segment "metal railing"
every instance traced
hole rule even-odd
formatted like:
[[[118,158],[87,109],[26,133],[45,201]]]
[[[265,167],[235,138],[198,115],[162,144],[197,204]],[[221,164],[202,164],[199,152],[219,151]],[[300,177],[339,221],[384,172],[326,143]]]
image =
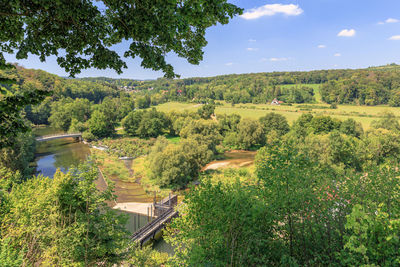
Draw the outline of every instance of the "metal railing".
[[[68,137],[77,137],[82,136],[82,133],[78,132],[76,133],[68,133],[56,134],[40,136],[36,137],[36,140],[40,140],[54,138],[59,137],[57,138]]]

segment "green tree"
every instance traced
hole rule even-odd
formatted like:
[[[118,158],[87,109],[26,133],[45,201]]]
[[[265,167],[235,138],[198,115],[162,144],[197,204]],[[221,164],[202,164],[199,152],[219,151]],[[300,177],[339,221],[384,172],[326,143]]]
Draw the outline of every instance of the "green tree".
[[[126,133],[131,136],[136,136],[137,134],[137,130],[142,119],[144,112],[145,111],[131,111],[122,121],[121,123],[123,128],[124,128],[125,133]]]
[[[227,144],[233,148],[244,149],[249,149],[261,146],[265,143],[265,136],[263,128],[260,122],[255,120],[247,119],[242,119],[240,123],[239,123],[237,127],[238,129],[237,133],[231,133],[227,134],[225,140],[225,144]]]
[[[184,188],[188,183],[197,179],[200,169],[212,158],[212,153],[205,144],[199,144],[196,140],[190,139],[180,141],[179,145],[170,144],[165,147],[165,142],[159,141],[158,143],[149,156],[149,161],[150,177],[154,182],[162,187],[177,188]]]
[[[279,259],[279,246],[273,246],[275,236],[274,215],[269,213],[268,204],[257,198],[257,187],[235,182],[231,185],[218,184],[214,185],[207,181],[189,191],[185,196],[185,202],[179,209],[181,216],[173,220],[168,228],[166,240],[175,247],[175,255],[172,260],[175,265],[194,266],[251,266],[274,265]]]
[[[147,111],[142,114],[141,120],[136,131],[136,134],[140,137],[144,138],[149,137],[156,137],[163,134],[164,132],[170,128],[170,122],[166,116],[165,113],[157,111],[155,108],[151,108],[153,109]]]
[[[200,144],[205,144],[208,148],[210,150],[215,154],[217,154],[217,145],[219,145],[222,139],[222,137],[219,132],[218,125],[215,121],[200,119],[202,120],[189,120],[186,126],[181,129],[180,134],[181,138],[189,138],[195,140]]]
[[[291,128],[291,134],[292,134],[297,138],[304,138],[309,134],[311,125],[311,122],[313,118],[313,115],[308,113],[303,113],[293,124]]]
[[[400,125],[398,120],[394,114],[390,112],[385,112],[382,114],[382,118],[378,120],[375,120],[371,122],[371,126],[376,129],[380,128],[399,132],[400,130]]]
[[[344,134],[353,136],[359,138],[361,137],[363,133],[363,129],[361,123],[357,122],[353,119],[347,119],[342,122],[340,128],[340,132],[344,133]]]
[[[241,119],[241,116],[237,114],[229,114],[231,115],[221,114],[223,115],[218,115],[218,123],[220,127],[220,131],[222,135],[225,135],[225,133],[230,132],[235,132],[237,131],[237,127]]]
[[[108,137],[114,134],[115,130],[115,125],[113,121],[110,121],[108,117],[102,112],[98,110],[95,110],[91,116],[91,117],[88,122],[88,131],[96,137],[101,138]]]
[[[213,104],[203,104],[197,111],[197,112],[202,119],[210,119],[211,115],[213,115],[215,110],[215,105]]]
[[[366,158],[366,161],[375,163],[376,164],[381,164],[385,162],[389,162],[394,160],[394,162],[398,162],[400,158],[400,135],[396,132],[391,131],[384,129],[381,128],[377,129],[370,130],[366,133],[366,137],[363,139],[364,145],[364,154]]]
[[[125,228],[126,218],[118,214],[106,205],[105,201],[112,199],[111,187],[103,192],[98,191],[94,182],[99,177],[95,167],[85,165],[66,174],[57,171],[53,179],[41,177],[32,178],[21,184],[14,186],[8,197],[8,210],[1,222],[1,235],[8,238],[8,248],[23,252],[23,259],[24,265],[31,265],[90,266],[100,263],[110,265],[122,262],[126,256],[125,252],[129,241],[129,234]]]
[[[273,130],[275,131],[281,136],[289,132],[290,128],[288,123],[286,119],[283,115],[271,112],[264,116],[259,119],[260,122],[264,130],[264,133],[267,134],[271,131]]]
[[[26,114],[26,118],[34,124],[38,125],[43,124],[48,124],[48,120],[51,114],[51,104],[52,98],[50,97],[46,97],[39,105],[33,106],[31,105],[26,107],[25,110]]]
[[[315,134],[326,133],[328,133],[334,130],[339,130],[341,123],[338,119],[333,119],[329,116],[316,116],[312,118],[310,122],[310,126]]]
[[[400,264],[400,253],[399,249],[400,245],[399,237],[400,225],[400,221],[399,217],[394,218],[384,211],[383,204],[373,212],[369,212],[362,206],[358,204],[353,207],[352,213],[347,216],[346,225],[346,229],[345,244],[340,256],[342,264],[348,266],[394,266]]]
[[[1,6],[0,21],[1,28],[0,33],[1,46],[0,61],[4,61],[3,53],[16,53],[17,60],[27,58],[29,54],[38,55],[41,61],[45,61],[47,56],[56,55],[58,64],[72,75],[79,73],[81,69],[92,67],[103,69],[110,68],[120,73],[127,66],[119,54],[110,48],[124,40],[130,40],[129,48],[123,53],[125,57],[142,57],[141,66],[155,70],[162,70],[168,78],[176,76],[172,66],[166,62],[165,57],[167,53],[172,52],[194,64],[198,64],[202,59],[203,54],[202,49],[207,43],[204,36],[207,28],[218,23],[227,24],[230,18],[242,12],[240,8],[223,0],[218,0],[211,2],[200,0],[182,3],[176,1],[153,4],[139,4],[135,2],[103,1],[99,4],[91,1],[74,3],[64,0],[52,2],[25,3],[19,0],[5,3]],[[64,50],[65,54],[59,54],[58,50]]]
[[[56,102],[53,102],[51,106],[52,106],[51,117],[50,115],[49,121],[53,127],[64,131],[68,131],[71,126],[72,119],[78,122],[85,122],[89,119],[91,112],[91,107],[90,102],[86,99],[76,98],[78,99],[64,98]]]
[[[268,146],[259,150],[256,157],[256,173],[262,187],[264,201],[269,204],[271,214],[275,214],[276,219],[275,231],[280,235],[279,240],[281,244],[280,255],[282,260],[294,260],[300,265],[327,265],[335,263],[331,260],[341,248],[341,237],[339,233],[343,223],[337,215],[341,213],[343,206],[338,205],[337,193],[332,183],[333,174],[329,169],[320,167],[312,160],[300,152],[296,145],[291,142],[283,142],[279,145]]]

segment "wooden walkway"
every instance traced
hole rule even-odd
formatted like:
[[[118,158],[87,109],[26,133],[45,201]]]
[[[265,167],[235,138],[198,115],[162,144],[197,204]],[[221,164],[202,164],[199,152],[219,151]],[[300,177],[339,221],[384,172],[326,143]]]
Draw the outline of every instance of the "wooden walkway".
[[[68,133],[64,134],[60,134],[48,135],[37,137],[36,140],[38,142],[47,141],[64,138],[82,138],[82,133]]]

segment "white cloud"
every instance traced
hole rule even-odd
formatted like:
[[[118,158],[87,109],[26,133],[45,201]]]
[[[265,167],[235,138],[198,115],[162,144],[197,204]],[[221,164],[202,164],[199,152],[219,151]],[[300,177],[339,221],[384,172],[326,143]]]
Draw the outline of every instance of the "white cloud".
[[[266,4],[266,5],[256,8],[251,9],[245,12],[244,13],[241,17],[246,20],[257,19],[263,16],[272,16],[278,14],[283,14],[289,16],[295,16],[299,15],[303,13],[303,11],[299,6],[299,5],[290,4],[284,5],[286,4]]]
[[[392,36],[388,39],[391,40],[400,40],[400,35],[395,35],[393,36]]]
[[[353,37],[356,33],[357,32],[353,29],[343,29],[343,30],[339,32],[337,36],[342,37]]]
[[[383,25],[389,23],[396,23],[400,22],[400,20],[398,19],[393,18],[389,18],[387,19],[383,22],[381,21],[376,24],[381,25]]]
[[[342,55],[339,53],[334,54],[335,57],[340,57]]]
[[[389,18],[384,22],[389,23],[396,23],[400,21],[398,19],[390,18]]]
[[[228,66],[232,66],[234,64],[231,62],[229,62],[224,65]]]
[[[248,42],[256,42],[256,40],[254,39],[249,39]]]
[[[289,59],[284,57],[283,58],[279,58],[273,57],[268,60],[275,62],[280,61],[286,61]]]
[[[323,44],[319,45],[318,44],[318,48],[323,49],[321,48],[326,48],[326,45],[321,45]]]
[[[249,47],[248,46],[247,51],[254,51],[252,52],[257,51],[258,51],[258,48],[255,48]]]

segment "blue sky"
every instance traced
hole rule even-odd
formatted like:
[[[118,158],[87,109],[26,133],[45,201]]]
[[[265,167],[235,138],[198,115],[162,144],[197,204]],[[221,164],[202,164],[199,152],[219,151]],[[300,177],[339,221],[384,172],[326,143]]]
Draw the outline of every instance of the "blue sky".
[[[166,59],[175,66],[175,71],[183,77],[213,76],[222,74],[323,69],[346,68],[361,68],[371,66],[382,65],[393,62],[400,63],[400,0],[287,0],[274,1],[258,0],[231,0],[231,2],[245,9],[245,15],[235,18],[227,25],[219,25],[208,29],[206,36],[209,45],[205,48],[204,60],[198,65],[192,65],[172,54]],[[152,79],[163,76],[162,72],[157,72],[141,68],[139,60],[126,59],[128,67],[121,76],[111,70],[97,70],[93,69],[83,70],[79,77],[85,77],[104,76],[117,78]],[[63,76],[68,76],[57,64],[54,57],[49,57],[45,63],[41,63],[36,56],[31,56],[26,60],[16,60],[13,55],[9,55],[5,58],[11,62],[16,62],[28,68],[42,69],[55,74]],[[117,51],[122,53],[126,43],[116,46]]]

